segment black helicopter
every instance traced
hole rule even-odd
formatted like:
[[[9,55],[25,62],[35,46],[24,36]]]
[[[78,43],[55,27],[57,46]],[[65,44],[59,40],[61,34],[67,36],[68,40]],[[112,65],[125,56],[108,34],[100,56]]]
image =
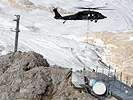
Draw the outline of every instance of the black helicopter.
[[[66,20],[62,23],[65,23],[67,19],[68,20],[88,20],[93,21],[94,19],[95,23],[99,20],[102,19],[107,18],[107,17],[98,12],[94,11],[89,11],[92,10],[113,10],[111,9],[100,9],[102,8],[106,8],[104,7],[89,8],[81,7],[76,7],[79,9],[88,9],[84,11],[79,11],[78,13],[71,15],[65,16],[61,16],[57,10],[57,8],[54,8],[53,10],[55,13],[55,17],[53,18],[58,19]]]

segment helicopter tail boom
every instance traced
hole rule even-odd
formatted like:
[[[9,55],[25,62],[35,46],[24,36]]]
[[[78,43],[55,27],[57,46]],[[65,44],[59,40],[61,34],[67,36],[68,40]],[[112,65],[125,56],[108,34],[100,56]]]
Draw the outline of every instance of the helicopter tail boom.
[[[62,17],[57,10],[57,8],[55,8],[52,10],[56,13],[55,14],[54,18],[57,19],[61,19]]]

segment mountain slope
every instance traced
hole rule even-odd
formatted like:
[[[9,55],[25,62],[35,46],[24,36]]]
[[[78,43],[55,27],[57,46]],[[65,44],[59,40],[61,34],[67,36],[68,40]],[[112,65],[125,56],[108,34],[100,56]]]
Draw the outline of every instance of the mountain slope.
[[[97,7],[101,6],[113,9],[115,10],[100,10],[98,11],[104,14],[104,15],[108,17],[108,18],[98,22],[98,24],[92,23],[90,23],[90,28],[89,28],[91,32],[97,32],[102,31],[106,32],[106,31],[110,32],[115,32],[132,31],[133,29],[133,20],[132,22],[133,16],[132,11],[133,7],[133,3],[132,0],[62,0],[51,0],[53,1],[45,0],[10,0],[1,0],[4,1],[8,4],[13,6],[14,7],[23,9],[27,10],[31,10],[38,9],[52,11],[51,6],[52,6],[64,9],[70,12],[77,12],[80,10],[75,8],[76,7]],[[86,30],[86,28],[82,27],[81,26],[85,26],[87,25],[87,21],[77,21],[73,23],[69,22],[69,25],[73,24],[80,25],[80,29],[81,28],[82,28],[82,32],[85,32]],[[62,11],[61,12],[62,14],[66,12]]]
[[[72,70],[82,69],[85,65],[89,67],[91,67],[102,66],[97,62],[100,58],[97,55],[95,50],[100,51],[102,51],[101,48],[85,43],[75,40],[75,36],[73,35],[72,34],[76,34],[80,29],[75,30],[70,27],[76,27],[72,25],[72,24],[68,26],[68,24],[64,25],[63,25],[61,21],[57,21],[53,19],[53,14],[50,13],[45,11],[35,10],[31,12],[29,12],[13,8],[8,6],[1,2],[1,4],[3,7],[1,10],[1,22],[2,20],[0,33],[1,37],[0,41],[1,47],[1,54],[7,53],[9,52],[13,52],[14,46],[14,39],[15,33],[11,31],[10,32],[10,28],[15,29],[15,22],[11,21],[16,18],[12,15],[19,14],[21,15],[20,27],[19,42],[18,50],[27,51],[33,50],[44,55],[50,64],[56,64],[65,67],[71,67],[74,69]],[[8,13],[6,12],[9,8],[10,10]],[[7,18],[6,19],[6,20],[3,19]],[[81,32],[80,32],[78,33],[83,33]],[[70,34],[72,35],[68,35],[68,34]],[[92,56],[92,58],[89,57]],[[47,16],[44,15],[49,15]]]
[[[79,11],[73,7],[82,6],[86,7],[91,6],[91,7],[102,6],[106,6],[109,8],[113,8],[116,10],[106,11],[101,11],[104,15],[108,17],[108,18],[104,20],[98,21],[98,23],[89,23],[89,32],[102,31],[108,31],[115,32],[124,31],[128,31],[132,30],[132,14],[130,10],[133,7],[129,4],[133,3],[129,0],[128,0],[128,4],[123,0],[121,5],[117,5],[121,2],[118,0],[104,0],[98,1],[100,0],[85,0],[87,1],[81,0],[55,0],[51,1],[45,0],[9,0],[2,0],[2,1],[0,1],[0,30],[0,53],[1,55],[9,52],[13,52],[14,46],[14,40],[15,34],[11,30],[15,29],[15,22],[13,22],[13,19],[15,19],[14,15],[18,13],[21,17],[20,25],[19,44],[19,48],[17,49],[24,51],[28,51],[33,50],[43,55],[47,59],[50,64],[55,64],[59,65],[63,67],[69,67],[73,68],[73,70],[81,69],[85,66],[92,68],[92,69],[97,67],[98,65],[101,69],[106,67],[100,64],[99,63],[99,59],[100,59],[106,63],[107,63],[104,51],[101,47],[82,42],[82,39],[84,40],[84,38],[79,38],[75,37],[76,34],[81,34],[86,32],[87,31],[88,23],[87,21],[68,21],[64,24],[62,24],[63,21],[54,19],[54,13],[50,12],[52,11],[52,6],[59,7],[61,14],[64,14],[66,9],[67,13],[72,12],[70,13]],[[5,3],[9,4],[16,8],[9,6],[8,7]],[[18,8],[22,8],[20,9],[15,9]],[[126,6],[129,5],[128,7]]]
[[[24,100],[66,100],[70,99],[83,100],[87,99],[90,100],[97,100],[96,98],[91,95],[87,93],[78,93],[78,91],[76,88],[75,90],[71,81],[72,77],[72,69],[70,68],[63,68],[59,66],[53,65],[55,66],[50,66],[46,59],[43,58],[43,56],[35,52],[17,52],[14,54],[10,54],[2,56],[0,56],[0,100],[17,100],[15,99]]]

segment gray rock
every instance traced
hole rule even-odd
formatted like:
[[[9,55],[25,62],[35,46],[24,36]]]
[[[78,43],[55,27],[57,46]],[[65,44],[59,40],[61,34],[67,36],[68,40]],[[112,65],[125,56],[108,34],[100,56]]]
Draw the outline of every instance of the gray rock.
[[[0,100],[74,100],[95,100],[95,98],[88,94],[84,93],[79,94],[76,88],[75,90],[71,82],[72,69],[64,68],[60,67],[56,65],[52,66],[49,66],[48,62],[43,57],[43,56],[37,53],[30,51],[32,52],[17,52],[14,54],[9,54],[0,57],[0,69],[1,73],[0,78]]]

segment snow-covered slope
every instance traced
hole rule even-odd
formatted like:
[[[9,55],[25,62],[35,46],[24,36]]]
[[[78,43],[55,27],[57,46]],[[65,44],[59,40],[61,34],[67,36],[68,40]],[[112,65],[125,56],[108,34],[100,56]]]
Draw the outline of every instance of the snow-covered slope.
[[[28,51],[32,50],[42,54],[47,59],[50,64],[56,64],[65,67],[70,67],[74,69],[74,70],[81,69],[85,66],[89,67],[94,68],[97,66],[104,68],[98,61],[102,58],[102,61],[106,62],[106,58],[103,52],[102,48],[82,42],[82,38],[78,39],[75,35],[85,33],[87,30],[88,21],[68,21],[64,24],[62,24],[63,21],[54,19],[54,13],[49,12],[42,10],[32,10],[31,12],[19,9],[13,8],[11,6],[7,6],[6,4],[2,2],[3,1],[9,1],[7,0],[2,0],[2,1],[0,1],[0,55],[10,52],[13,52],[14,46],[14,41],[15,33],[10,30],[16,29],[15,28],[16,23],[12,20],[15,19],[15,14],[19,14],[21,17],[20,24],[19,45],[18,50],[27,51]],[[117,10],[105,11],[99,11],[101,12],[108,17],[108,18],[104,20],[98,21],[98,23],[90,23],[90,25],[89,29],[94,32],[97,31],[111,31],[115,32],[120,31],[128,31],[132,30],[133,26],[132,28],[133,22],[132,23],[133,16],[132,11],[131,0],[126,0],[128,1],[122,0],[68,0],[51,0],[53,1],[45,0],[30,0],[34,6],[38,5],[42,5],[47,7],[54,6],[59,7],[68,11],[77,12],[78,10],[73,7],[82,6],[86,7],[91,6],[91,7],[102,6],[106,6],[109,8],[113,8]],[[27,2],[29,0],[16,0],[16,2],[23,1]]]
[[[45,0],[1,0],[3,1],[10,5],[15,6],[13,7],[24,6],[19,8],[27,7],[31,7],[31,9],[35,9],[35,7],[39,8],[44,7],[52,7],[50,6],[61,8],[67,11],[71,12],[75,12],[75,13],[79,11],[80,10],[75,7],[104,7],[112,9],[115,9],[113,10],[99,10],[103,15],[107,16],[107,19],[101,20],[97,22],[99,23],[91,23],[90,21],[89,31],[92,32],[97,32],[102,31],[106,32],[106,31],[110,32],[115,32],[132,31],[133,29],[133,15],[132,11],[133,7],[133,1],[131,0],[51,0],[53,1]],[[68,26],[72,29],[76,29],[80,27],[80,28],[82,31],[79,32],[85,32],[87,31],[87,27],[88,23],[87,21],[69,21],[67,26]],[[46,16],[44,13],[44,17],[49,17],[51,17],[49,14]],[[61,22],[58,21],[60,24],[62,21]],[[53,17],[52,15],[52,19]]]
[[[52,6],[57,7],[59,7],[66,10],[71,11],[76,13],[80,10],[75,8],[76,7],[105,7],[110,8],[115,10],[98,10],[106,16],[108,17],[108,18],[98,22],[98,24],[92,23],[90,23],[90,28],[89,28],[91,32],[100,31],[108,31],[115,32],[132,31],[133,29],[133,15],[132,11],[133,7],[133,1],[131,0],[51,0],[53,1],[45,0],[28,0],[31,1],[35,6],[38,5],[42,5],[48,7]],[[81,25],[84,27],[85,26],[87,26],[88,22],[86,21],[82,22],[78,21],[75,23],[72,24],[77,24],[81,27],[83,32],[86,31],[86,28],[82,28]],[[20,1],[29,1],[27,0],[17,0],[17,2]],[[69,25],[71,24],[70,22]]]

